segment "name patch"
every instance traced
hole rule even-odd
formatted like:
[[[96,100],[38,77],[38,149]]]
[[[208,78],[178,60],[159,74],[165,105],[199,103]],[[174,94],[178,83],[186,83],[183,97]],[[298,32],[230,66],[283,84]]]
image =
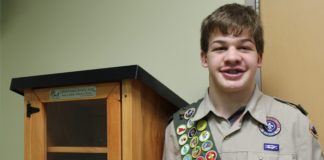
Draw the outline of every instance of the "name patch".
[[[279,147],[280,149],[279,144],[264,143],[264,150],[271,151],[279,151]]]

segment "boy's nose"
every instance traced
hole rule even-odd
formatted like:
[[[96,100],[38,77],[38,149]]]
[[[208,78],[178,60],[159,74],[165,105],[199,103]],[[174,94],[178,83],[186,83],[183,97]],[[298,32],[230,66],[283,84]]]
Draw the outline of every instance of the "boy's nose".
[[[230,48],[226,54],[224,59],[225,63],[225,64],[230,65],[236,65],[240,63],[241,62],[241,58],[242,58],[239,53],[239,51],[235,48]]]

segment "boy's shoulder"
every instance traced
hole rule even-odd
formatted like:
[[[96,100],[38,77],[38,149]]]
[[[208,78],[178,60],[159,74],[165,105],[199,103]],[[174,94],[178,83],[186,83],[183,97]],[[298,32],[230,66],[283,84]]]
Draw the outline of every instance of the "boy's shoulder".
[[[284,100],[280,99],[276,97],[273,97],[274,100],[279,103],[283,104],[287,106],[292,107],[295,109],[296,109],[302,113],[303,115],[307,116],[308,114],[308,112],[299,104],[294,103]]]

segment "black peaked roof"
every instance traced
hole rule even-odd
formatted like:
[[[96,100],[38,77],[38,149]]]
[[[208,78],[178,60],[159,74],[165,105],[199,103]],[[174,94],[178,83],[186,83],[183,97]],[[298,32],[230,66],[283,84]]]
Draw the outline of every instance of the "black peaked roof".
[[[131,66],[126,66],[107,68],[89,70],[70,72],[34,76],[14,78],[12,79],[10,89],[11,90],[21,95],[24,95],[24,89],[32,88],[33,89],[42,88],[46,88],[71,85],[107,82],[119,81],[127,79],[133,79],[138,80],[142,82],[146,85],[151,88],[161,96],[172,103],[179,108],[186,106],[188,103],[164,85],[142,68],[137,65],[129,65]]]

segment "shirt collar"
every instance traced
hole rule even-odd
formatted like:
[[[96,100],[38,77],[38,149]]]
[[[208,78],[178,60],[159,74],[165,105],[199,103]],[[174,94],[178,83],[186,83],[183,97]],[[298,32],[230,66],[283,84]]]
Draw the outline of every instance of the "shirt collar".
[[[254,119],[263,124],[266,125],[267,107],[264,105],[268,105],[272,102],[269,102],[269,98],[268,98],[259,90],[258,86],[256,86],[252,96],[246,107],[246,110],[243,114],[249,113]],[[201,103],[200,103],[195,115],[192,120],[197,121],[205,117],[211,112],[213,112],[216,116],[217,114],[217,113],[209,97],[208,92],[208,88],[203,99]]]
[[[270,100],[259,90],[258,86],[256,86],[253,94],[250,100],[247,105],[246,110],[254,119],[261,123],[265,125],[267,125],[266,119],[267,115],[267,108],[269,107],[265,106],[270,104],[271,103],[267,101]]]

